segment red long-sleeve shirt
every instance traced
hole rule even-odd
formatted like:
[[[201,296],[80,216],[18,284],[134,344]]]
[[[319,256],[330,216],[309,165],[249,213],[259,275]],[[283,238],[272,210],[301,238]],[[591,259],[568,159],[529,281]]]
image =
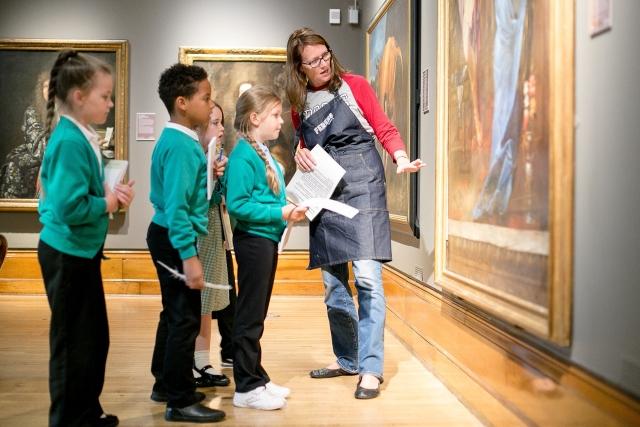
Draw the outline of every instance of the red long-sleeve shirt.
[[[363,127],[369,132],[374,134],[380,142],[383,148],[393,157],[394,152],[400,150],[406,150],[399,132],[395,126],[388,118],[382,109],[378,101],[373,89],[366,79],[361,76],[349,73],[345,73],[342,77],[343,85],[347,84],[347,88],[341,88],[340,92],[345,92],[346,96],[354,98],[357,108],[347,101],[347,103],[356,116],[362,123],[362,119],[364,119]],[[299,113],[293,107],[291,111],[293,125],[297,130],[300,126],[301,122]],[[300,147],[306,146],[301,136],[300,141]]]

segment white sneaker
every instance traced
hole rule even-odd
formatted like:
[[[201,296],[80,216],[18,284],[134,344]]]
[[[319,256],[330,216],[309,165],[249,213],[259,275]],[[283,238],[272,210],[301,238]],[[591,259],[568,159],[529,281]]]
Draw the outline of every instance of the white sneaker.
[[[291,391],[289,388],[282,386],[276,384],[271,381],[265,385],[266,390],[273,395],[279,397],[284,398],[282,399],[289,397]]]
[[[233,399],[233,405],[237,407],[265,410],[275,410],[280,409],[286,406],[286,402],[284,398],[276,396],[268,392],[264,386],[262,386],[248,392],[244,393],[235,392]]]

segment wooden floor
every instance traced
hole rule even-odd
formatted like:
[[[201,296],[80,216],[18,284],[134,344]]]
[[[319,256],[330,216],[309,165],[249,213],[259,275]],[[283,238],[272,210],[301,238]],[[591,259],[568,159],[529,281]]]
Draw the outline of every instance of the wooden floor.
[[[261,425],[344,425],[477,426],[481,424],[392,334],[385,335],[385,380],[380,398],[368,401],[359,401],[353,398],[357,377],[343,377],[321,380],[308,378],[308,370],[324,366],[333,359],[324,305],[321,297],[275,296],[272,301],[263,338],[263,364],[274,382],[292,388],[292,394],[285,409],[271,412],[236,408],[232,406],[233,386],[213,389],[201,389],[207,393],[206,405],[226,411],[227,417],[220,425],[256,426]],[[0,426],[46,426],[49,401],[47,380],[49,311],[45,296],[22,296],[0,295]],[[157,296],[110,296],[107,300],[111,333],[111,342],[105,386],[101,400],[106,411],[120,416],[120,426],[182,425],[163,421],[164,405],[149,401],[152,379],[149,368],[160,301]],[[219,366],[217,346],[219,338],[214,331],[212,356],[214,364]],[[231,370],[224,371],[232,378]]]

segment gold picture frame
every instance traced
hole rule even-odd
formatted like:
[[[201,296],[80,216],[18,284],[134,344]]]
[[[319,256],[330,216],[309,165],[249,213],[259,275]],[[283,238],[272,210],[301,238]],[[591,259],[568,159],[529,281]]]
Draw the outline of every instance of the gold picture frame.
[[[365,61],[366,77],[376,93],[379,102],[389,119],[394,123],[406,145],[408,154],[412,159],[418,156],[419,119],[417,113],[419,106],[416,100],[417,74],[419,59],[418,38],[417,34],[418,4],[415,0],[387,0],[382,5],[369,25],[366,34],[366,52]],[[377,146],[382,158],[387,186],[387,205],[394,239],[413,244],[415,239],[419,237],[418,216],[418,174],[396,174],[396,166],[391,157],[379,146]]]
[[[38,203],[35,193],[35,181],[42,157],[44,144],[43,130],[44,126],[40,105],[44,102],[38,98],[42,93],[40,86],[45,81],[59,51],[66,49],[72,49],[98,57],[112,66],[114,71],[113,108],[103,128],[96,129],[100,134],[107,126],[114,127],[112,144],[103,150],[104,158],[127,159],[128,123],[128,76],[129,65],[128,40],[74,40],[40,39],[0,39],[0,66],[3,82],[0,86],[0,101],[3,118],[0,131],[4,137],[0,147],[0,211],[36,211]],[[11,167],[23,167],[23,163],[19,159],[29,158],[29,170],[18,171],[18,176],[25,181],[13,186],[20,189],[19,193],[3,190],[8,175],[4,172]],[[34,152],[36,143],[39,148]]]
[[[235,105],[241,91],[253,85],[265,85],[273,88],[283,102],[283,110],[282,117],[284,121],[278,140],[270,142],[269,147],[273,156],[284,169],[286,183],[290,180],[297,169],[293,155],[297,142],[291,118],[291,109],[285,90],[285,77],[286,49],[273,47],[265,48],[218,48],[196,47],[179,47],[179,61],[185,64],[202,66],[207,72],[214,91],[214,100],[222,107],[225,117],[225,133],[224,149],[229,154],[237,140],[237,133],[233,127],[233,118],[235,114]]]
[[[571,339],[571,305],[573,253],[574,97],[574,1],[533,0],[519,3],[520,10],[510,1],[495,2],[491,8],[480,3],[438,0],[438,78],[435,279],[445,292],[462,299],[464,303],[561,346],[568,345]]]

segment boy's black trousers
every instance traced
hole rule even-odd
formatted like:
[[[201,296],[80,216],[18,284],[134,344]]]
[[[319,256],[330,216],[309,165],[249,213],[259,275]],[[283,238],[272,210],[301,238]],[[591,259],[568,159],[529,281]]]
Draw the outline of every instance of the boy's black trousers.
[[[182,261],[177,250],[171,245],[167,229],[152,222],[148,228],[147,243],[156,268],[160,284],[163,308],[160,314],[152,360],[151,372],[155,378],[154,391],[168,394],[167,407],[181,408],[198,402],[194,392],[196,388],[192,371],[196,338],[199,332],[201,295],[199,290],[193,290],[187,287],[185,282],[172,276],[170,272],[158,264],[158,261],[183,273]]]

